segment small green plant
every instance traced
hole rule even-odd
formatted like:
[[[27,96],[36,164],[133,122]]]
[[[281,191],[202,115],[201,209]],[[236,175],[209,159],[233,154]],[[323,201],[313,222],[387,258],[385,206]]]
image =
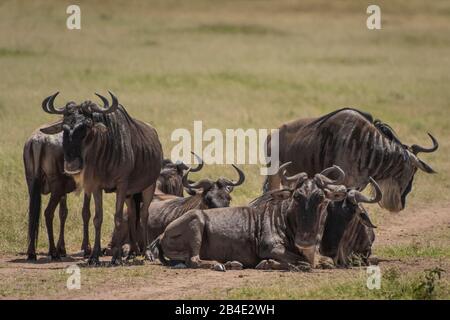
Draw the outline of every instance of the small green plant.
[[[438,267],[436,267],[431,269],[427,269],[424,271],[424,275],[418,284],[414,289],[414,295],[416,299],[428,300],[436,298],[436,289],[438,286],[438,282],[441,278],[442,273],[446,271]]]

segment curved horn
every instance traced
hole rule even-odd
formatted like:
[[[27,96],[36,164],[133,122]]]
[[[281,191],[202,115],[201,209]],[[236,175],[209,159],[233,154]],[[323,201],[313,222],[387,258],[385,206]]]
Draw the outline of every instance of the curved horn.
[[[286,176],[286,172],[285,168],[293,162],[287,162],[280,166],[278,170],[278,173],[280,173],[280,177],[282,182],[282,185],[287,186],[291,185],[290,184],[290,182],[294,182],[301,178],[304,180],[305,179],[307,179],[307,174],[304,172],[299,173],[292,176]]]
[[[375,193],[374,198],[370,199],[359,191],[353,189],[349,191],[347,196],[351,202],[352,201],[354,204],[363,203],[376,203],[382,200],[382,193],[380,187],[372,177],[369,177],[369,181],[372,186],[374,187]]]
[[[187,170],[190,168],[183,162],[178,160],[175,162],[175,166],[176,166],[178,170],[185,171],[183,170]]]
[[[197,182],[191,184],[189,183],[187,178],[189,174],[191,171],[190,167],[183,176],[182,179],[182,183],[185,188],[190,189],[200,189],[200,188],[204,190],[209,189],[213,183],[211,180],[207,179],[203,179]]]
[[[191,150],[191,155],[192,153],[197,160],[198,162],[199,163],[197,167],[193,168],[191,168],[191,172],[196,172],[200,171],[203,167],[204,163],[202,158],[193,152]]]
[[[436,139],[429,133],[427,133],[428,135],[431,139],[433,143],[433,145],[431,148],[427,148],[414,144],[411,146],[411,150],[413,154],[417,155],[419,152],[426,153],[431,153],[437,150],[439,145]]]
[[[43,110],[48,113],[51,114],[63,114],[65,110],[65,108],[55,108],[54,105],[54,101],[59,92],[56,92],[56,93],[50,96],[43,100],[42,105]]]
[[[243,171],[236,166],[237,165],[232,164],[232,165],[238,173],[239,177],[237,182],[232,181],[227,179],[224,179],[224,180],[228,186],[233,186],[233,187],[241,185],[245,180],[245,175]]]
[[[331,184],[338,185],[343,183],[345,179],[345,173],[339,166],[335,165],[332,165],[334,166],[325,169],[319,174],[325,184]],[[327,177],[331,173],[337,173],[338,177],[334,180],[333,180]]]
[[[103,107],[100,107],[95,104],[94,103],[91,107],[92,111],[95,112],[104,114],[108,114],[114,112],[118,109],[119,103],[117,98],[114,94],[109,91],[108,91],[112,99],[112,104],[110,107],[108,100],[103,96],[97,93],[94,93],[102,100],[103,104]]]

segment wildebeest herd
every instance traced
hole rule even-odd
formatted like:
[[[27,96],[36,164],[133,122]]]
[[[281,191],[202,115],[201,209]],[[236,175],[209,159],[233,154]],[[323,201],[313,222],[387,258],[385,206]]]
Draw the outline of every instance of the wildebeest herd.
[[[346,267],[355,263],[368,265],[375,236],[375,228],[363,203],[377,203],[389,211],[403,211],[417,169],[432,174],[434,170],[417,156],[421,152],[435,152],[439,146],[437,140],[429,133],[433,146],[429,148],[403,144],[390,126],[357,109],[344,108],[317,118],[295,120],[280,126],[278,144],[280,164],[277,174],[266,177],[261,195],[245,206],[230,207],[232,190],[245,182],[245,173],[236,166],[237,178],[202,179],[194,182],[188,178],[191,172],[199,172],[203,166],[202,158],[194,154],[199,163],[195,168],[163,158],[162,147],[155,129],[148,124],[131,117],[111,92],[111,101],[97,93],[103,105],[88,101],[78,104],[72,101],[59,108],[54,105],[57,93],[44,99],[41,106],[45,112],[62,116],[57,122],[39,127],[26,142],[23,156],[29,196],[28,260],[36,260],[36,254],[42,194],[51,194],[44,212],[49,244],[49,255],[53,260],[65,256],[64,227],[68,212],[66,196],[77,189],[84,191],[82,251],[90,264],[98,265],[101,254],[112,254],[112,264],[120,264],[124,259],[143,254],[149,261],[158,258],[163,265],[194,268],[210,268],[220,271],[243,268],[301,270],[319,267]],[[103,192],[116,192],[113,235],[107,249],[101,249],[101,230],[103,218]],[[92,250],[89,239],[90,203],[92,194],[95,202],[94,228],[95,240]],[[56,247],[53,232],[53,217],[59,204],[60,234]],[[267,156],[271,153],[271,136],[267,140]],[[369,184],[372,192],[370,196],[362,192]]]

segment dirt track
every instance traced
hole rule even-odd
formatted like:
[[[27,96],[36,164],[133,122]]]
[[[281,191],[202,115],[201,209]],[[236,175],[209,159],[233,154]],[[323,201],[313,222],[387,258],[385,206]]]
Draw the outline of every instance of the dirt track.
[[[50,262],[43,256],[34,264],[27,263],[22,256],[9,255],[0,257],[0,278],[2,282],[0,296],[4,298],[99,299],[161,299],[225,297],[228,289],[259,283],[272,283],[278,279],[301,281],[303,286],[313,286],[337,279],[354,277],[364,271],[358,268],[347,270],[316,270],[310,273],[266,272],[251,270],[220,272],[205,270],[179,270],[166,268],[156,263],[110,268],[106,267],[94,268],[81,268],[82,284],[81,290],[69,290],[65,288],[66,279],[65,268],[75,263],[84,264],[82,258],[76,255],[66,258],[61,262]],[[398,214],[386,214],[377,228],[377,246],[386,246],[410,243],[428,235],[450,231],[450,205],[437,208],[414,208]],[[435,264],[433,259],[411,257],[411,259],[387,259],[380,262],[380,267],[396,266],[403,272],[420,271]],[[439,262],[447,271],[445,277],[449,277],[450,263],[449,258]],[[449,242],[448,238],[439,240]]]

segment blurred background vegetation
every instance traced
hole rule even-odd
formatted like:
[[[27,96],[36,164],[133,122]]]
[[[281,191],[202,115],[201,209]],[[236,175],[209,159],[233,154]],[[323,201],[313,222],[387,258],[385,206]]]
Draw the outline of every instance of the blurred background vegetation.
[[[72,1],[0,1],[0,238],[0,252],[23,252],[26,248],[27,213],[28,197],[23,170],[22,151],[24,142],[37,127],[56,118],[43,112],[40,106],[42,99],[56,91],[62,92],[55,102],[95,100],[94,92],[106,93],[108,89],[113,91],[132,116],[151,123],[158,131],[167,157],[174,144],[169,137],[175,128],[193,129],[193,120],[203,120],[203,128],[275,128],[286,121],[303,117],[318,116],[341,107],[352,106],[369,112],[391,125],[405,143],[430,144],[426,132],[431,131],[440,142],[439,152],[421,156],[438,171],[437,175],[417,174],[408,207],[448,204],[450,187],[449,177],[450,45],[450,1],[377,1],[382,13],[382,29],[373,31],[366,28],[366,1],[239,1],[76,1],[81,8],[81,30],[67,30],[66,25],[66,8]],[[69,252],[79,250],[81,243],[81,196],[71,195],[69,199],[69,213],[66,236]],[[263,179],[257,166],[243,166],[247,176],[246,183],[233,192],[233,205],[243,204],[260,194]],[[103,245],[108,239],[112,225],[114,195],[106,195]],[[198,176],[236,176],[231,166],[207,166]],[[48,249],[45,226],[41,223],[40,248],[43,253]],[[377,220],[385,214],[377,207],[372,208]]]

